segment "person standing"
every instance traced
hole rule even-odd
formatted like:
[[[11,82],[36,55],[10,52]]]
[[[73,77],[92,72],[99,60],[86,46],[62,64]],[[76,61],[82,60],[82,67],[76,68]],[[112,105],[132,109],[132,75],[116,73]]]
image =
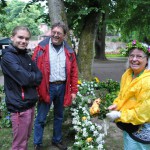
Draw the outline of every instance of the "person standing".
[[[36,118],[34,126],[34,140],[35,150],[37,150],[41,149],[44,127],[46,121],[46,117],[49,111],[50,107],[53,101],[54,109],[54,115],[53,132],[52,145],[58,147],[58,148],[63,150],[67,149],[67,147],[62,141],[62,131],[63,115],[63,111],[64,107],[69,106],[71,105],[72,101],[76,98],[76,94],[78,91],[77,85],[78,79],[78,71],[75,52],[71,49],[65,41],[66,33],[67,35],[67,29],[66,27],[63,23],[60,22],[53,24],[51,28],[51,37],[46,38],[46,39],[39,43],[39,44],[35,49],[33,56],[33,59],[37,64],[43,75],[43,78],[41,83],[38,89],[40,100],[37,107],[38,108],[38,112]]]
[[[28,142],[30,135],[31,135],[34,116],[34,107],[38,99],[37,87],[40,83],[42,79],[42,74],[36,65],[32,60],[30,56],[27,53],[27,48],[31,34],[28,28],[23,26],[18,26],[13,29],[11,37],[12,44],[10,44],[7,48],[3,50],[2,55],[1,67],[4,75],[4,91],[6,96],[5,101],[6,99],[6,105],[8,110],[11,114],[11,118],[13,135],[12,150],[27,150]]]
[[[150,150],[150,95],[150,48],[148,48],[141,43],[135,40],[134,41],[129,43],[125,52],[129,57],[128,56],[128,61],[129,67],[123,75],[121,81],[121,86],[120,91],[117,98],[114,101],[112,105],[107,108],[111,111],[105,115],[109,118],[111,121],[115,121],[117,125],[123,132],[124,146],[124,150]]]

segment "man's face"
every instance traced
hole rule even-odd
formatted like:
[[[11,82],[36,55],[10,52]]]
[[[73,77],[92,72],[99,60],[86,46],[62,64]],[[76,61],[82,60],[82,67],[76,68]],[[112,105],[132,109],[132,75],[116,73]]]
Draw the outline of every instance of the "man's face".
[[[30,36],[29,32],[25,30],[18,30],[16,34],[15,35],[11,37],[11,42],[12,40],[13,46],[14,46],[19,49],[23,50],[27,48],[29,42]]]
[[[65,35],[62,28],[60,27],[54,27],[51,32],[51,40],[54,45],[61,45],[64,39],[65,39]]]

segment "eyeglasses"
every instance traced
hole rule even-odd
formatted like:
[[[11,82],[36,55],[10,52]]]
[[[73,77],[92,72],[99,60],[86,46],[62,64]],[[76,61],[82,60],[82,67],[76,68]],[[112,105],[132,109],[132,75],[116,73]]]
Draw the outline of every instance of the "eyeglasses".
[[[56,31],[52,31],[52,35],[58,34],[56,35],[60,36],[64,34],[63,33],[57,32]]]
[[[132,58],[136,57],[136,59],[140,60],[144,58],[145,57],[147,56],[135,55],[131,54],[130,56],[129,54],[129,59],[134,59]]]

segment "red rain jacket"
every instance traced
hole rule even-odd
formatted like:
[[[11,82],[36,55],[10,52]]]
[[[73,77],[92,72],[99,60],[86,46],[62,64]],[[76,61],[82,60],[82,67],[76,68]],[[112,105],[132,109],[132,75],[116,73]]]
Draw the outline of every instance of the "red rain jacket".
[[[39,94],[40,100],[46,102],[46,103],[50,103],[49,87],[50,83],[49,81],[50,71],[49,51],[49,42],[50,38],[46,38],[46,39],[39,43],[37,47],[35,48],[34,53],[32,58],[36,63],[39,69],[41,70],[43,77],[42,81],[38,88],[38,92]],[[71,95],[72,93],[76,94],[78,91],[77,85],[78,79],[78,70],[75,53],[67,44],[68,43],[64,42],[64,47],[66,58],[66,88],[64,100],[64,106],[69,106],[72,104]]]

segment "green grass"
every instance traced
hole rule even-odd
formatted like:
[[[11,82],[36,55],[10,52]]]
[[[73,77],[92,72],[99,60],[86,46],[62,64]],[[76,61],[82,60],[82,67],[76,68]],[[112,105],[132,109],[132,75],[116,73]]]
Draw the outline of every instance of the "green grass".
[[[11,149],[12,137],[12,129],[10,128],[2,128],[4,129],[0,129],[0,149],[3,150],[9,150]],[[50,120],[50,121],[46,126],[44,130],[43,141],[43,150],[51,150],[49,149],[55,150],[59,150],[51,145],[53,130],[52,120]],[[64,143],[69,146],[73,145],[74,138],[74,134],[73,132],[69,132],[70,130],[69,131],[70,127],[70,124],[66,123],[64,123],[63,126],[63,135],[64,135],[63,139]],[[32,134],[29,140],[28,146],[28,150],[32,150],[34,149],[33,140],[33,134],[34,130],[33,130]]]
[[[121,57],[125,57],[120,54],[106,54],[106,57],[109,58]]]
[[[120,131],[121,130],[117,128],[115,124],[113,126],[112,125],[108,131],[108,135],[105,137],[105,141],[104,148],[106,150],[114,150],[118,149],[119,150],[123,150],[123,146],[122,135]],[[12,129],[10,128],[3,128],[5,129],[0,129],[0,138],[1,136],[0,144],[1,150],[9,150],[11,149],[12,135]],[[53,131],[52,122],[50,123],[48,123],[46,127],[45,127],[43,139],[43,150],[58,150],[58,149],[52,146],[51,143],[52,133]],[[64,123],[63,126],[63,136],[64,134],[63,140],[68,146],[68,147],[73,145],[74,139],[74,132],[72,132],[68,129],[70,129],[70,125],[68,123]],[[34,149],[33,142],[33,132],[32,134],[29,141],[28,150],[32,150]],[[77,150],[75,149],[68,149],[71,150]]]
[[[2,128],[4,129],[0,129],[0,138],[1,136],[0,144],[1,150],[9,150],[11,146],[12,136],[12,132],[11,128]]]

